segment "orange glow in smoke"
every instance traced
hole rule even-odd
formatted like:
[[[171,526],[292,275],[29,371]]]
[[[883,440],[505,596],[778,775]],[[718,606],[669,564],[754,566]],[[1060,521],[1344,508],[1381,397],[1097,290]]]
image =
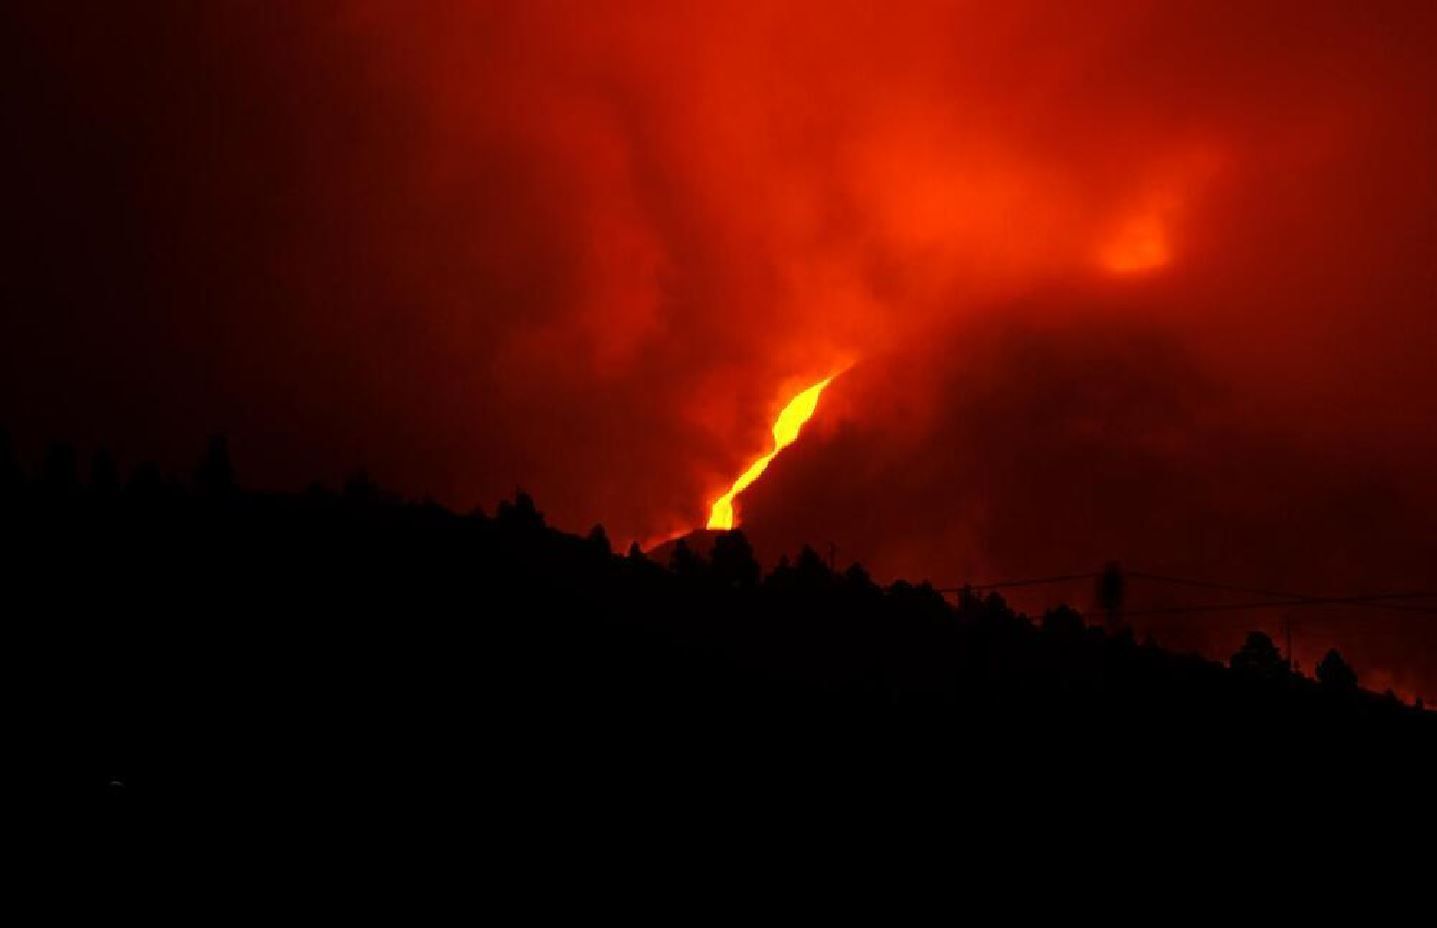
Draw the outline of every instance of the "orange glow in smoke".
[[[779,415],[772,429],[774,448],[753,463],[734,483],[729,490],[713,503],[707,527],[712,530],[732,530],[735,526],[734,499],[760,476],[777,454],[796,440],[802,427],[814,415],[820,394],[836,375],[831,376],[803,391],[788,402]]]
[[[1117,235],[1105,245],[1100,255],[1101,264],[1111,273],[1123,275],[1141,273],[1165,267],[1171,261],[1171,250],[1164,222],[1159,215],[1150,213],[1135,217],[1122,226]]]

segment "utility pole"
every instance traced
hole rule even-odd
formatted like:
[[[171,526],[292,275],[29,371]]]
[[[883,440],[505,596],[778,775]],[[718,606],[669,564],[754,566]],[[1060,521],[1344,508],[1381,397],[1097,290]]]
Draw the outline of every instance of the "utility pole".
[[[1096,592],[1098,604],[1103,608],[1106,614],[1106,627],[1109,635],[1115,635],[1122,626],[1122,609],[1125,591],[1125,578],[1120,565],[1114,561],[1107,564],[1099,574]]]

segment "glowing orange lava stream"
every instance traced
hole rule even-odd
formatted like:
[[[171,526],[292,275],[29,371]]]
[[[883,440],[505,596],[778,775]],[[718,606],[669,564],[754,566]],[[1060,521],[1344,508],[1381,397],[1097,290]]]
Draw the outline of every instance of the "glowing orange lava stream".
[[[774,447],[769,453],[755,461],[734,483],[728,491],[713,503],[707,529],[730,530],[735,527],[734,499],[759,477],[778,453],[797,439],[800,429],[814,415],[820,394],[836,375],[831,376],[799,393],[783,408],[772,429]]]

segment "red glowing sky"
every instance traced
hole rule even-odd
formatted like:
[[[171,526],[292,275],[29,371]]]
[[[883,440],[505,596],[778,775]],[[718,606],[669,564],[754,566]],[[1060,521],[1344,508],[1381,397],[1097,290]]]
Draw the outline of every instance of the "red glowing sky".
[[[1434,267],[1437,41],[1430,4],[1321,2],[554,2],[355,3],[7,4],[3,97],[17,143],[6,152],[5,316],[0,323],[0,420],[32,445],[59,436],[179,463],[209,431],[228,432],[242,473],[262,485],[291,486],[365,466],[385,484],[466,508],[527,487],[556,524],[578,530],[602,521],[616,539],[654,539],[704,523],[711,502],[769,445],[773,416],[791,395],[843,367],[808,430],[741,499],[744,522],[764,549],[830,541],[883,576],[929,576],[941,582],[1085,570],[1112,557],[1150,569],[1322,594],[1437,585],[1437,384]],[[1437,622],[1412,616],[1326,613],[1308,618],[1307,651],[1338,643],[1377,684],[1437,693]],[[1272,617],[1234,616],[1230,625],[1156,628],[1159,637],[1220,652],[1241,629]]]

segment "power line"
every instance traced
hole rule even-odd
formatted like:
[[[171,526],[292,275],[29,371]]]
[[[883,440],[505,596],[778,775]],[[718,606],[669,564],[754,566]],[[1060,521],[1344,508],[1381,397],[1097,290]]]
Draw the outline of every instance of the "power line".
[[[1131,610],[1124,613],[1124,617],[1202,612],[1232,611],[1303,606],[1344,604],[1384,606],[1383,600],[1407,599],[1431,596],[1425,592],[1395,593],[1349,596],[1311,597],[1278,601],[1267,600],[1235,603],[1221,603],[1186,606],[1160,607],[1141,610]],[[1405,611],[1437,615],[1437,607],[1404,606]]]
[[[948,593],[957,593],[966,590],[988,590],[1006,588],[1030,586],[1070,581],[1095,579],[1101,575],[1100,571],[1083,573],[1016,580],[1012,580],[983,584],[967,584],[963,586],[937,588],[937,592]]]
[[[1125,571],[1127,576],[1143,579],[1210,589],[1292,599],[1302,599],[1313,598],[1307,595],[1273,591],[1260,588],[1247,587],[1204,580],[1176,577],[1137,571]]]
[[[1326,597],[1249,587],[1204,580],[1176,577],[1137,571],[1125,571],[1125,575],[1130,577],[1179,585],[1277,598],[1287,601],[1267,604],[1271,606],[1290,605],[1343,603],[1352,603],[1383,609],[1423,613],[1433,613],[1437,610],[1429,607],[1391,602],[1390,600],[1430,598],[1437,594],[1427,591],[1421,591],[1409,593],[1359,594],[1337,597]],[[1237,608],[1243,604],[1216,604],[1224,608]],[[1204,607],[1194,606],[1191,611],[1198,611]],[[1143,610],[1150,615],[1154,610]]]

